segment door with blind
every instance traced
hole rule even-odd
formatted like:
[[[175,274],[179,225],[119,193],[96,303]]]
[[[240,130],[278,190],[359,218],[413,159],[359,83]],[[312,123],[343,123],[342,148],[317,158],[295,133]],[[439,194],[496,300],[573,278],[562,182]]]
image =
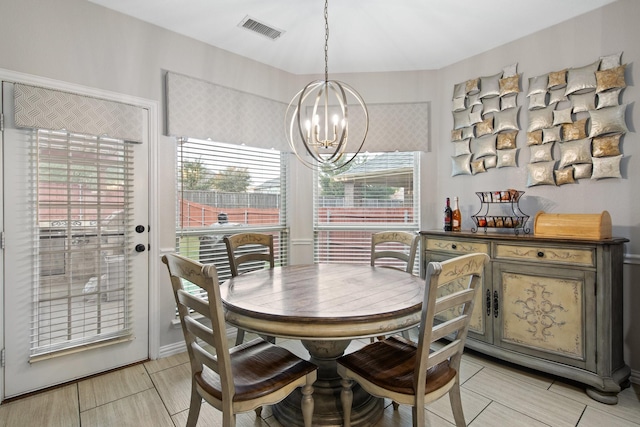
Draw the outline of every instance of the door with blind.
[[[104,136],[101,129],[95,132],[44,129],[38,124],[23,126],[18,111],[30,109],[39,89],[20,98],[18,85],[3,83],[3,108],[5,124],[3,135],[4,273],[4,335],[5,339],[4,398],[15,396],[143,360],[148,357],[148,130],[148,111],[140,108],[126,112],[125,122],[132,113],[141,115],[140,137],[135,143],[121,138]],[[118,109],[120,103],[70,94],[63,102],[69,109],[78,108],[77,121],[102,120]],[[66,96],[54,91],[43,95],[45,103],[58,102],[55,98]],[[67,113],[52,107],[49,119]],[[114,123],[115,127],[129,127],[127,123]],[[35,108],[27,114],[39,115]],[[109,118],[116,122],[118,113]],[[132,106],[123,104],[125,111]]]

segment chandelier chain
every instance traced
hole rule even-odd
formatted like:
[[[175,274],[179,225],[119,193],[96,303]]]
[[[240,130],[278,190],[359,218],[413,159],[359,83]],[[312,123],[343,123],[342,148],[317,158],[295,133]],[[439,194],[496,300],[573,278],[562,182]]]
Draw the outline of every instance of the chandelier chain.
[[[324,48],[325,56],[325,81],[328,81],[328,41],[329,37],[328,14],[328,0],[325,0],[324,16],[325,22],[325,44]]]

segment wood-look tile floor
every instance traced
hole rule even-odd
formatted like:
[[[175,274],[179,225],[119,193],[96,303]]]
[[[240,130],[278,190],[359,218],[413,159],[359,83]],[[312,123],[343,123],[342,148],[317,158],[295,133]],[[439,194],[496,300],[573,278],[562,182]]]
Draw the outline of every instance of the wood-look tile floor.
[[[180,354],[148,362],[80,381],[0,405],[0,427],[48,426],[73,427],[120,427],[127,426],[172,427],[185,426],[187,418],[190,392],[189,365],[187,353]],[[523,369],[467,350],[464,355],[461,373],[463,407],[469,427],[566,426],[591,427],[640,426],[640,385],[634,384],[620,393],[618,405],[605,405],[590,399],[581,388],[555,377]],[[427,425],[435,427],[455,425],[447,396],[426,407]],[[383,417],[374,427],[403,427],[412,425],[410,407],[401,406],[398,411],[394,411],[390,402],[386,402]],[[283,427],[266,407],[259,420],[253,411],[237,417],[237,427]],[[221,426],[220,412],[203,403],[198,426]],[[301,356],[307,353],[298,341],[278,339],[278,344],[288,348]],[[347,352],[365,345],[368,341],[353,341]]]

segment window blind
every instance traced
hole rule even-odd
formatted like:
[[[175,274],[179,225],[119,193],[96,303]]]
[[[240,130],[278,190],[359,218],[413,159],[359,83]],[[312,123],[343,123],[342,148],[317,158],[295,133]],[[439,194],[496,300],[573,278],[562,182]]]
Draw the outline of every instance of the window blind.
[[[392,152],[388,153],[359,153],[353,162],[342,169],[332,170],[321,169],[315,172],[314,201],[314,233],[315,237],[314,258],[316,263],[369,263],[371,238],[373,232],[388,230],[405,231],[418,231],[419,227],[420,209],[418,197],[419,193],[419,157],[414,152]],[[415,262],[414,271],[417,275],[419,269],[419,262]],[[387,261],[391,265],[395,265],[394,261]]]
[[[36,223],[34,241],[36,266],[34,287],[32,291],[34,306],[31,323],[31,346],[32,360],[52,353],[129,337],[131,332],[130,317],[131,296],[127,262],[124,254],[125,230],[131,226],[128,215],[133,186],[131,146],[122,140],[56,131],[39,130],[34,132],[31,154],[31,166],[34,172],[33,195]]]
[[[288,230],[286,220],[286,196],[287,156],[277,150],[251,147],[189,138],[178,140],[177,153],[177,205],[176,246],[179,253],[190,258],[216,265],[220,280],[225,280],[231,276],[223,236],[241,232],[259,232],[272,234],[274,238],[275,265],[286,265],[288,261]]]

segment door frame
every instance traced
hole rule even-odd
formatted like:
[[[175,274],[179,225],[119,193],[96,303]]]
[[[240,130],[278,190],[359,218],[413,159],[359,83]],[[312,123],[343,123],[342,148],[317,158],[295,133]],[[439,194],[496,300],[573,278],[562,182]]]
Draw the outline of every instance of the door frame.
[[[159,213],[157,208],[159,199],[158,182],[158,175],[159,101],[152,100],[110,91],[97,89],[76,84],[33,75],[0,68],[0,81],[5,81],[45,87],[62,91],[70,92],[133,105],[148,110],[148,139],[147,150],[149,174],[148,179],[149,184],[148,193],[149,248],[148,295],[148,357],[153,360],[158,358],[160,344],[158,275],[159,265],[158,249],[159,245]],[[5,342],[4,337],[6,332],[4,321],[4,294],[5,278],[4,263],[0,263],[0,319],[0,348],[2,352],[2,366],[0,370],[0,402],[4,400],[5,394],[4,354]],[[0,231],[4,234],[4,194],[0,193],[2,200],[3,208],[0,212]],[[2,181],[4,176],[2,150],[0,150],[0,189],[2,189]],[[0,135],[0,143],[4,144],[3,135]],[[1,252],[4,258],[4,247]]]

